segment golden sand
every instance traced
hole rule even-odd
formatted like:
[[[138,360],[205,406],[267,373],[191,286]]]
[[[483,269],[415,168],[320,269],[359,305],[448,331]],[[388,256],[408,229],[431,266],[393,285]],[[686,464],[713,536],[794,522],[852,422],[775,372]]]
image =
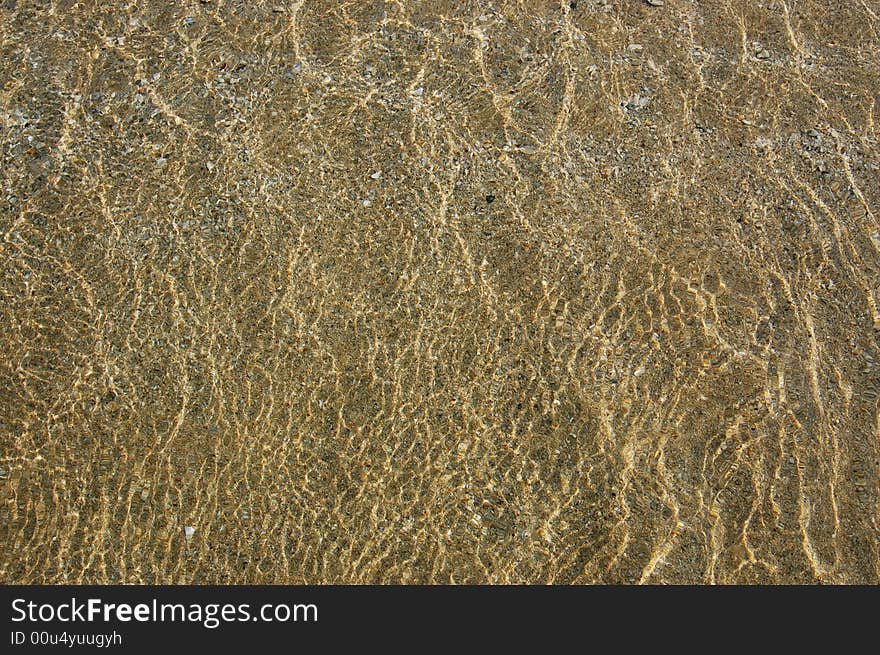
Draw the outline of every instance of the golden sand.
[[[880,578],[880,150],[875,116],[880,110],[880,1],[708,0],[541,2],[357,1],[47,2],[1,0],[0,13],[0,581],[6,583],[595,583],[877,583]]]

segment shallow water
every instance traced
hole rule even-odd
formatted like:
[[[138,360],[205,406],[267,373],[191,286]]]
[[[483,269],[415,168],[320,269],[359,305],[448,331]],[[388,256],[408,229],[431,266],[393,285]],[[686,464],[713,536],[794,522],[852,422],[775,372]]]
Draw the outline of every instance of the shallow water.
[[[880,307],[880,157],[875,120],[880,82],[880,2],[771,2],[563,2],[135,2],[109,10],[103,2],[3,2],[0,6],[0,487],[0,578],[3,582],[296,583],[352,582],[877,583],[880,578]]]

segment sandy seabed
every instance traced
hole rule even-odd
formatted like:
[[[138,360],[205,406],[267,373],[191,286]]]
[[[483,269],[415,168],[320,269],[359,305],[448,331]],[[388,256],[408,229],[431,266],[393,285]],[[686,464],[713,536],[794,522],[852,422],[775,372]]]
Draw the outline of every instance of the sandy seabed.
[[[880,3],[875,0],[479,2],[367,1],[44,2],[1,0],[0,15],[0,581],[6,583],[877,583],[880,578],[880,154],[875,114],[880,112]]]

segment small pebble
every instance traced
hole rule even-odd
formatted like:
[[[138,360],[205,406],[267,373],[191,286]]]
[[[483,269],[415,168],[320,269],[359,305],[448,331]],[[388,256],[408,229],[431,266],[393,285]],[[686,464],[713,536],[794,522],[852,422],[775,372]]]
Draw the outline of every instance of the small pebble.
[[[192,539],[193,536],[195,531],[195,528],[191,526],[185,526],[184,529],[186,539],[188,540]]]
[[[646,0],[647,4],[653,7],[660,7],[665,5],[664,0]]]
[[[382,174],[381,170],[374,172],[370,177],[375,180],[377,180],[381,178]]]
[[[624,105],[627,110],[637,110],[642,109],[647,106],[650,102],[650,98],[645,96],[640,95],[636,95],[627,101]]]

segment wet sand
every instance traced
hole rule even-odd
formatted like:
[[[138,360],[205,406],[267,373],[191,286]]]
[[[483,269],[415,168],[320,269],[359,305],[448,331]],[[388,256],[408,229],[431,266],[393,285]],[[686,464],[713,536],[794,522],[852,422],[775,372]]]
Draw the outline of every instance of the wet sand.
[[[2,0],[0,18],[0,582],[13,583],[877,583],[880,579],[880,201],[880,2],[687,1],[467,2],[372,1],[51,3]]]

